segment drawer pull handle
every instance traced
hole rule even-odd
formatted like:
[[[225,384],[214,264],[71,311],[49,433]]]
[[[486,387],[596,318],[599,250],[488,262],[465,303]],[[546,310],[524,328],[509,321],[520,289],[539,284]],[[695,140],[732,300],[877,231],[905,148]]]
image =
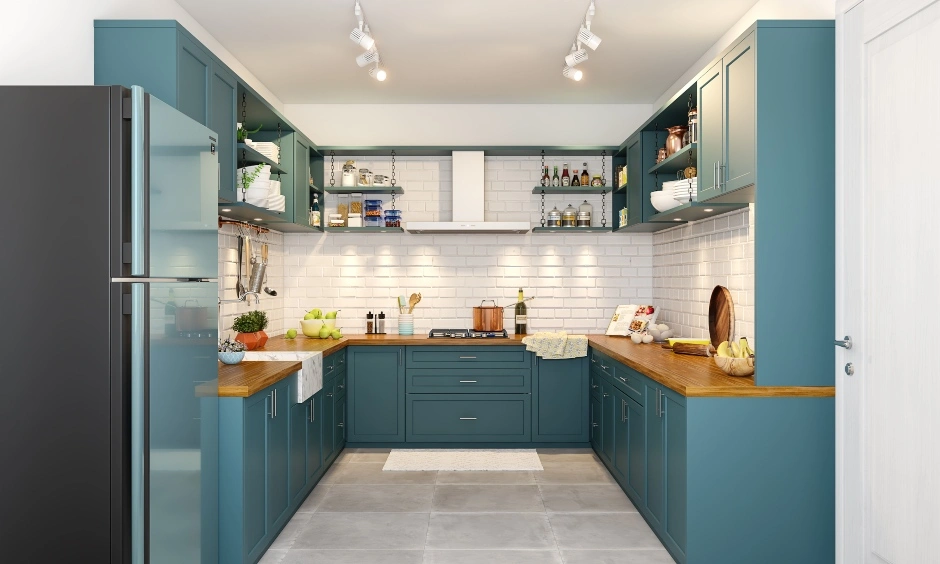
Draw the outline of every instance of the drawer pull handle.
[[[597,389],[599,386],[600,385],[594,384],[591,385],[592,389]]]
[[[619,377],[619,378],[622,382],[626,383],[628,381],[623,377]]]
[[[477,420],[477,418],[475,417],[461,417],[458,419],[463,420]]]
[[[461,356],[458,358],[463,359],[475,359],[478,357],[474,356]]]
[[[463,383],[477,383],[477,381],[475,380],[461,380],[458,382]]]

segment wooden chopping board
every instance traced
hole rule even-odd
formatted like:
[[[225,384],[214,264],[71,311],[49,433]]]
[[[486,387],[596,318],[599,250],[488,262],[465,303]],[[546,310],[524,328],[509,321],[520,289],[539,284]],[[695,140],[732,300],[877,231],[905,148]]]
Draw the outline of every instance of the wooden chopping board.
[[[734,317],[734,305],[729,289],[719,285],[714,288],[710,300],[708,317],[709,335],[712,346],[717,347],[724,341],[731,341],[734,331],[735,318]]]

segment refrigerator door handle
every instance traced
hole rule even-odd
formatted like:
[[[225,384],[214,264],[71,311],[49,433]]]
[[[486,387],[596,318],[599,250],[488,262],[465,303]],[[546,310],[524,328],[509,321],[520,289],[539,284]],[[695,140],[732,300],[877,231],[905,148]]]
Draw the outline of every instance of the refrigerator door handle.
[[[131,454],[131,549],[133,562],[145,562],[146,532],[146,417],[146,379],[147,364],[146,359],[147,336],[146,327],[146,308],[147,300],[145,284],[131,283],[130,350],[131,435],[130,440]]]
[[[187,278],[133,277],[118,277],[116,278],[111,278],[111,282],[120,283],[218,283],[218,278]]]
[[[131,265],[130,274],[144,277],[147,273],[147,240],[149,229],[148,197],[147,142],[147,110],[145,106],[145,90],[139,86],[132,86],[131,91],[131,167],[130,198],[131,218],[130,225]]]

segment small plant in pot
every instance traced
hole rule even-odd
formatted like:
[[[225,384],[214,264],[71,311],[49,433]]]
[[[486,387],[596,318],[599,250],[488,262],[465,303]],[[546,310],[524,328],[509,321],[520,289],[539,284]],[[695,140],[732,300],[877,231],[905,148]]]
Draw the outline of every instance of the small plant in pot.
[[[267,314],[259,310],[255,310],[239,316],[233,321],[233,330],[237,331],[236,341],[243,343],[247,350],[253,350],[264,346],[268,338],[264,330],[268,324]]]
[[[219,341],[218,350],[218,357],[220,361],[226,364],[236,364],[242,361],[245,355],[245,351],[246,347],[243,343],[226,338],[224,341]]]

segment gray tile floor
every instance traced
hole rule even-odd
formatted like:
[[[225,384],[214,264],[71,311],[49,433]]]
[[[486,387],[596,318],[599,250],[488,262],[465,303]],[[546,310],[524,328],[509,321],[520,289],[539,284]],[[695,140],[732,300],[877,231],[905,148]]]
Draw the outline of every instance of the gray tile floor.
[[[261,564],[670,564],[674,562],[642,517],[591,450],[538,449],[544,472],[382,472],[388,449],[346,449],[262,558]]]

